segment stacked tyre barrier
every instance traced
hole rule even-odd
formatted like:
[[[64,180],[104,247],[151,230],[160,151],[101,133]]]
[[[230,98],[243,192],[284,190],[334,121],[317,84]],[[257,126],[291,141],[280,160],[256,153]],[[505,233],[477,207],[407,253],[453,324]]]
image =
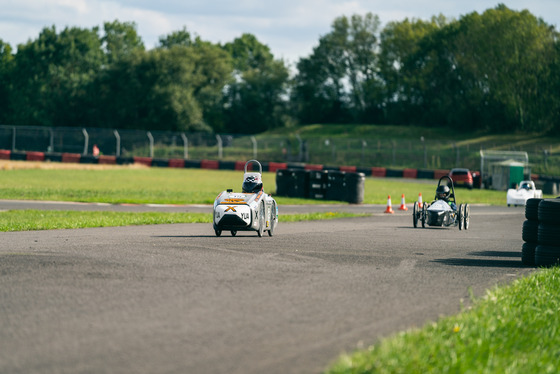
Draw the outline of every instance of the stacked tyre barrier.
[[[363,202],[364,196],[365,174],[339,171],[319,170],[287,169],[281,169],[276,171],[276,196],[344,201],[354,204],[359,204]]]
[[[522,238],[524,242],[522,249],[522,262],[527,265],[545,266],[560,265],[560,198],[550,199],[533,198],[527,200],[525,208],[525,214],[526,220],[523,224]]]
[[[545,199],[541,201],[538,206],[538,244],[535,249],[535,265],[540,266],[551,266],[560,264],[560,198],[554,199]]]
[[[535,264],[535,251],[538,244],[538,228],[539,224],[538,215],[538,209],[539,203],[544,199],[536,198],[531,198],[526,201],[525,210],[525,217],[526,219],[523,223],[522,234],[522,238],[524,242],[522,248],[522,261],[525,265],[534,266]]]

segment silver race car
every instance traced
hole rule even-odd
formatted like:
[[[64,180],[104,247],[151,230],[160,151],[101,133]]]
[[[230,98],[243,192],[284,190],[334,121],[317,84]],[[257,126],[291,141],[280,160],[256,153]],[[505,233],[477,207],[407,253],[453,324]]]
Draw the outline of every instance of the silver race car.
[[[241,193],[236,193],[231,189],[221,192],[217,197],[213,206],[213,226],[216,236],[220,236],[223,231],[230,231],[232,236],[236,235],[238,231],[256,231],[260,238],[266,230],[271,237],[278,222],[278,210],[276,202],[272,197],[263,191],[262,174],[262,165],[256,160],[250,160],[245,164],[244,171],[244,177]],[[251,164],[258,166],[258,172],[249,172],[247,167]]]
[[[450,226],[458,226],[460,230],[464,229],[468,231],[470,219],[470,208],[469,203],[461,204],[457,208],[455,197],[455,192],[452,179],[448,176],[444,176],[439,179],[434,201],[430,203],[424,203],[421,207],[418,202],[414,202],[413,213],[413,225],[416,229],[419,219],[422,223],[422,227],[431,226],[449,227]]]

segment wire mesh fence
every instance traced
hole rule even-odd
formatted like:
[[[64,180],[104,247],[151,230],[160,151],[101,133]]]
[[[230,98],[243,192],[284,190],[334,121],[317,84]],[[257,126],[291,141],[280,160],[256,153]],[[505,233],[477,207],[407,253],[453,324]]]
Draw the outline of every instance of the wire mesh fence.
[[[555,143],[527,142],[516,144],[506,141],[460,141],[429,139],[381,139],[374,136],[360,138],[300,137],[296,135],[252,135],[168,132],[93,128],[63,127],[0,126],[0,149],[15,151],[31,151],[57,153],[77,153],[91,156],[95,145],[102,154],[129,157],[147,157],[167,159],[185,159],[198,160],[209,159],[229,161],[245,160],[255,158],[265,162],[297,162],[322,165],[367,167],[380,166],[397,168],[446,169],[461,167],[478,170],[481,164],[480,150],[523,151],[529,153],[529,161],[534,172],[556,175],[560,173],[560,145]]]

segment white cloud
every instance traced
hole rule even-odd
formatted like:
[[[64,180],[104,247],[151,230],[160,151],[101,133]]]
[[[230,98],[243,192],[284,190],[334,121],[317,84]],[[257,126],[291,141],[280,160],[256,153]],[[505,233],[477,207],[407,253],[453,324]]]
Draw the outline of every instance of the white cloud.
[[[245,33],[252,33],[263,43],[268,45],[275,56],[295,62],[301,57],[309,55],[321,36],[328,33],[335,18],[345,15],[372,13],[379,15],[383,25],[391,21],[400,21],[406,18],[416,18],[427,19],[440,13],[448,17],[458,18],[462,15],[475,11],[481,12],[494,7],[500,2],[515,10],[529,9],[533,14],[544,19],[547,23],[557,26],[560,18],[560,0],[534,0],[530,2],[522,0],[474,0],[467,2],[456,0],[287,0],[281,2],[267,2],[260,0],[208,0],[204,2],[192,0],[45,0],[40,2],[36,0],[0,0],[0,38],[14,47],[38,36],[41,29],[55,25],[58,31],[68,26],[90,28],[110,21],[135,22],[139,33],[147,48],[154,48],[160,37],[186,27],[188,31],[214,43],[226,43]]]

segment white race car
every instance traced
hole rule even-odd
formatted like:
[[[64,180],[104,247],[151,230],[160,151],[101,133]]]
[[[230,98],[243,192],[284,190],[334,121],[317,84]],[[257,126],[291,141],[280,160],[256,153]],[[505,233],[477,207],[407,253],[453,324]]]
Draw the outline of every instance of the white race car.
[[[521,205],[525,205],[527,200],[531,198],[542,198],[542,190],[537,190],[535,186],[534,182],[529,180],[530,181],[522,181],[517,189],[508,189],[507,194],[507,205],[509,206],[513,205],[516,206]]]
[[[215,200],[213,207],[213,226],[216,236],[219,237],[224,230],[230,231],[232,236],[236,235],[238,231],[256,231],[260,238],[266,230],[271,237],[278,222],[278,209],[275,200],[269,195],[264,193],[262,179],[262,165],[256,160],[250,160],[245,165],[244,172],[244,179],[242,187],[242,193],[236,193],[229,189],[220,193]],[[259,172],[248,172],[248,166],[251,164],[257,164]]]
[[[447,174],[439,179],[434,201],[431,203],[424,203],[421,208],[419,203],[415,202],[413,208],[413,226],[416,228],[420,219],[423,227],[430,226],[450,227],[448,226],[458,226],[460,231],[461,229],[469,230],[470,214],[470,207],[468,203],[461,204],[457,208],[453,180]]]

